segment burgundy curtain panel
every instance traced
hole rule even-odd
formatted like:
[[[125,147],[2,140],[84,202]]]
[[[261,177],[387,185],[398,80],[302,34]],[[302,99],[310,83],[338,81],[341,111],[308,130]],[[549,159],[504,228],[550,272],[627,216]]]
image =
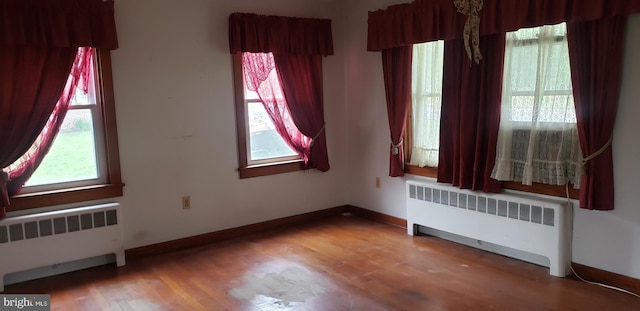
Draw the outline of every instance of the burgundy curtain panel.
[[[440,146],[438,170],[438,182],[446,182],[463,189],[481,190],[485,192],[501,192],[501,183],[490,177],[495,160],[498,130],[500,121],[501,99],[505,41],[504,35],[491,35],[481,37],[481,52],[484,58],[479,64],[471,64],[465,52],[463,39],[445,41],[444,72],[440,130]]]
[[[327,19],[299,18],[293,17],[271,16],[248,13],[232,13],[229,17],[229,46],[231,54],[246,52],[259,53],[265,53],[270,52],[276,54],[296,55],[305,54],[316,54],[324,56],[333,55],[333,46],[331,26],[331,20]]]
[[[305,168],[315,168],[320,171],[324,172],[330,169],[326,144],[325,125],[323,108],[322,63],[320,55],[290,55],[274,54],[276,68],[280,77],[288,77],[280,81],[287,103],[293,103],[288,105],[293,121],[300,132],[311,139],[310,146],[304,150],[302,157],[305,163]]]
[[[110,49],[117,49],[118,45],[114,14],[114,0],[13,0],[0,0],[0,46],[43,46],[66,47],[92,47]]]
[[[579,138],[582,151],[585,158],[597,152],[602,148],[607,147],[602,153],[586,163],[580,186],[580,208],[611,211],[614,207],[614,187],[612,145],[606,146],[612,135],[619,98],[622,70],[626,17],[620,16],[588,22],[573,22],[567,24],[567,33]]]
[[[63,92],[78,48],[82,46],[111,49],[115,49],[118,45],[114,20],[113,0],[59,0],[55,1],[43,0],[0,0],[0,89],[0,168],[4,168],[12,164],[30,148],[46,124]],[[0,218],[6,217],[6,208],[10,203],[10,194],[7,188],[9,182],[8,175],[4,171],[0,176]]]
[[[310,140],[300,155],[304,160],[306,169],[314,168],[323,172],[330,170],[326,141],[323,105],[321,57],[333,54],[333,45],[331,27],[331,20],[260,15],[248,13],[234,13],[229,16],[229,49],[232,54],[245,52],[260,53],[273,53],[276,67],[285,98],[293,121],[300,132],[307,136]]]
[[[407,116],[411,103],[411,92],[412,85],[411,81],[412,73],[412,45],[407,46],[395,47],[382,50],[382,60],[387,110],[391,139],[389,172],[389,176],[394,177],[404,176],[404,157],[402,143],[406,124]]]
[[[0,113],[0,167],[7,167],[15,161],[29,149],[47,122],[63,90],[76,54],[76,48],[25,48],[0,49]],[[7,190],[8,181],[5,179],[3,184],[0,184],[1,203],[3,207],[9,206],[9,194]]]
[[[77,53],[63,90],[48,119],[43,129],[30,147],[28,151],[21,156],[11,167],[9,171],[10,182],[7,186],[9,196],[19,193],[23,186],[33,174],[40,164],[50,149],[61,127],[69,107],[71,101],[79,85],[86,95],[92,58],[92,48],[80,48]]]

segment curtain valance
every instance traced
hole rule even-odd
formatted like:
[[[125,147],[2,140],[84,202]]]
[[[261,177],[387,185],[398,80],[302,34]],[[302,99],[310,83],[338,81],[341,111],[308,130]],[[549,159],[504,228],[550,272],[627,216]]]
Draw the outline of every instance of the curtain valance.
[[[333,45],[330,19],[297,18],[291,17],[270,16],[247,13],[234,13],[229,16],[229,45],[231,53],[251,52],[255,53],[266,52],[277,54],[302,55],[333,55]]]
[[[443,39],[450,40],[462,37],[464,25],[468,17],[459,13],[451,0],[416,0],[410,3],[391,6],[384,10],[369,12],[368,25],[368,51],[378,51],[388,48]],[[485,35],[510,32],[525,27],[533,27],[548,24],[555,24],[565,21],[591,21],[603,18],[631,14],[640,12],[640,1],[618,0],[493,0],[484,2],[484,8],[479,12],[480,20],[480,34]]]
[[[16,47],[21,46],[42,46],[66,48],[89,47],[116,49],[118,45],[114,15],[114,0],[108,0],[8,0],[0,0],[0,46]]]

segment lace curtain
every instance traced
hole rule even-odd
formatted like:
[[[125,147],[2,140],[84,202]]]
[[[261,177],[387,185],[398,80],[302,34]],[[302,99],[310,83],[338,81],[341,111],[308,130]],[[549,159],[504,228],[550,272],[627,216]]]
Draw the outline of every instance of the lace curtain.
[[[412,80],[412,103],[413,125],[413,143],[410,164],[422,167],[426,166],[433,167],[438,167],[440,126],[440,116],[442,92],[442,86],[444,51],[444,40],[436,41],[413,45]]]
[[[272,53],[256,53],[244,52],[242,55],[242,62],[244,78],[247,88],[251,91],[255,91],[258,95],[267,113],[271,119],[279,135],[284,139],[285,143],[293,149],[298,155],[303,156],[305,148],[308,148],[311,140],[300,132],[293,121],[287,102],[284,95]]]
[[[517,181],[529,186],[534,182],[555,185],[563,185],[570,181],[578,189],[581,173],[580,165],[582,157],[578,140],[565,23],[556,25],[522,29],[507,33],[506,41],[501,118],[495,165],[491,177],[500,180]]]

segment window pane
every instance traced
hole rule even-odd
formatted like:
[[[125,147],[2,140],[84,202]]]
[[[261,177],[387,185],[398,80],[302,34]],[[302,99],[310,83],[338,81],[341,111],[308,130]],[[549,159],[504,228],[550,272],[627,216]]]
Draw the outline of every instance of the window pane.
[[[410,162],[411,165],[436,167],[438,165],[439,149],[440,118],[444,52],[444,41],[435,41],[421,44],[414,44],[413,49],[412,72],[412,91],[413,137],[412,152]]]
[[[296,152],[291,149],[277,132],[274,125],[263,106],[261,102],[249,102],[247,105],[250,139],[250,160],[255,161],[273,158],[297,156]]]
[[[503,88],[503,116],[507,116],[513,122],[541,122],[576,123],[572,89],[571,74],[566,35],[566,28],[563,23],[558,25],[522,29],[507,34],[507,39]]]
[[[98,171],[96,163],[95,144],[94,140],[92,115],[90,109],[70,109],[67,114],[59,132],[48,153],[45,157],[41,164],[24,186],[30,186],[93,179],[98,177]]]
[[[495,164],[491,175],[494,179],[517,181],[530,186],[533,182],[556,185],[563,185],[569,182],[578,185],[580,178],[581,155],[577,133],[568,48],[564,23],[560,24],[519,30],[506,34],[505,61],[502,101],[502,108]]]

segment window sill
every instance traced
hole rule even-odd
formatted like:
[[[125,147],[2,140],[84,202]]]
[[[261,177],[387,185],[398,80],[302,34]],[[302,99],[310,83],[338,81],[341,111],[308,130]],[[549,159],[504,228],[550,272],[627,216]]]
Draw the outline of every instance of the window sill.
[[[436,178],[437,178],[437,168],[435,167],[424,167],[414,166],[407,163],[405,163],[405,167],[404,172],[410,174],[421,176]]]
[[[534,183],[530,186],[524,185],[521,183],[511,181],[509,182],[501,182],[504,189],[516,190],[519,191],[553,196],[557,197],[566,198],[566,187],[562,185],[562,186],[551,185],[536,183]],[[579,198],[579,189],[574,189],[572,185],[569,188],[569,197],[578,200]]]
[[[540,194],[559,197],[566,198],[566,190],[565,186],[545,185],[547,184],[534,183],[530,187],[517,182],[502,182],[503,189],[508,189],[531,193]],[[421,176],[437,178],[437,168],[429,167],[423,167],[413,166],[405,163],[405,173]],[[573,199],[579,199],[579,189],[575,189],[572,187],[569,188],[569,196]]]
[[[300,160],[286,162],[272,163],[261,165],[250,166],[239,169],[239,175],[241,179],[249,178],[272,175],[291,172],[304,170],[303,166],[304,162]]]
[[[7,208],[7,212],[23,210],[48,206],[82,202],[87,201],[110,198],[119,197],[123,195],[123,190],[124,184],[107,184],[82,187],[65,189],[16,195],[10,198],[10,206]]]

